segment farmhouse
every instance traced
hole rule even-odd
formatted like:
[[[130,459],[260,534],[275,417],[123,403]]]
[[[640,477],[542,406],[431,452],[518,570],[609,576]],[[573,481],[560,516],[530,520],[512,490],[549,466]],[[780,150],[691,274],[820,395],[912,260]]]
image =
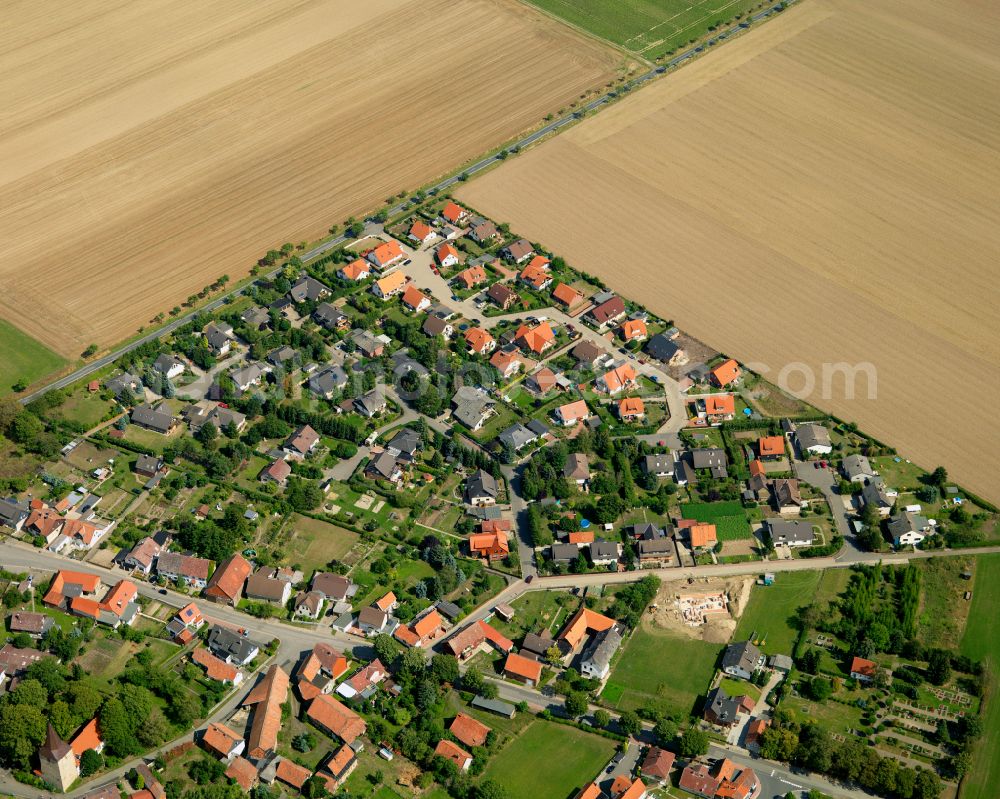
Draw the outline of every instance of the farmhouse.
[[[252,569],[251,564],[241,555],[237,553],[220,564],[209,580],[204,591],[205,597],[211,601],[233,605],[237,604],[241,596],[244,584]]]
[[[27,611],[15,611],[9,618],[8,622],[10,631],[15,634],[23,632],[36,639],[41,638],[52,626],[54,622],[53,617],[40,613],[35,613]]]
[[[522,683],[530,687],[537,685],[541,677],[542,665],[539,661],[529,659],[521,655],[511,652],[504,661],[503,672],[504,676]]]
[[[208,725],[201,738],[201,746],[218,758],[227,761],[242,754],[245,748],[245,741],[240,735],[224,724],[213,722]]]
[[[191,661],[203,669],[207,678],[226,684],[237,685],[243,680],[243,674],[236,666],[221,659],[203,647],[199,646],[191,654]]]
[[[472,747],[482,746],[486,743],[487,737],[491,731],[489,727],[474,719],[466,714],[459,712],[448,727],[448,731],[463,744]]]
[[[272,753],[277,745],[277,740],[282,721],[282,706],[287,700],[289,681],[289,675],[277,664],[270,666],[265,676],[244,699],[242,705],[253,707],[249,736],[247,740],[247,753],[250,760],[259,761]]]
[[[335,681],[347,672],[349,665],[343,654],[326,643],[317,643],[312,650],[303,660],[294,673],[298,693],[304,702],[310,701],[320,694],[329,694],[333,689]]]
[[[204,588],[207,584],[210,569],[212,564],[210,560],[180,553],[170,552],[163,552],[156,560],[156,570],[158,575],[174,583],[182,582],[186,586],[197,588]]]
[[[480,620],[469,625],[453,636],[445,643],[449,652],[460,660],[466,660],[480,650],[483,645],[488,644],[501,653],[508,654],[513,650],[514,644],[485,621]]]
[[[751,768],[738,765],[724,757],[712,767],[701,763],[692,763],[685,767],[680,778],[679,787],[683,790],[710,799],[752,799],[757,796],[760,790],[759,779]]]
[[[284,606],[291,597],[291,583],[285,580],[279,579],[274,568],[261,568],[247,578],[244,591],[246,598],[252,600],[259,600]]]
[[[437,745],[434,751],[435,756],[443,758],[454,763],[460,771],[467,771],[471,765],[473,759],[471,754],[447,739],[441,739]]]

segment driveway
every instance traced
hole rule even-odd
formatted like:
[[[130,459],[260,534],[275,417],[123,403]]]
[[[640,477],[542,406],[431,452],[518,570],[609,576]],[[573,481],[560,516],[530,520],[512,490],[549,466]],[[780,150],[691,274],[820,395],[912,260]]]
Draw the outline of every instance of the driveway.
[[[837,531],[844,539],[845,545],[838,558],[854,559],[865,554],[858,546],[850,525],[850,518],[854,513],[848,499],[837,492],[836,488],[839,482],[838,474],[832,466],[825,468],[816,468],[814,462],[802,461],[796,457],[792,464],[794,473],[797,478],[820,491],[829,504]]]

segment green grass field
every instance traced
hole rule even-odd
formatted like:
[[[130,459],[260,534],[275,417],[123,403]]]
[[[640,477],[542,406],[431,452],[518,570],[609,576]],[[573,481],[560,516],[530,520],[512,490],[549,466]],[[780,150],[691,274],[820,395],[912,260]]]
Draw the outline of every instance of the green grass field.
[[[706,692],[721,650],[721,645],[681,637],[643,625],[639,627],[628,641],[620,658],[614,668],[602,697],[605,703],[620,710],[632,710],[644,707],[653,708],[672,714],[686,716],[692,712],[696,700]]]
[[[704,503],[688,503],[681,506],[683,517],[687,519],[692,519],[716,525],[717,534],[720,541],[744,540],[752,538],[752,532],[741,504],[734,501],[728,502]]]
[[[772,586],[754,585],[749,604],[741,617],[733,638],[734,641],[744,640],[755,634],[756,639],[767,639],[761,649],[768,654],[791,654],[799,630],[793,625],[797,609],[813,602],[822,574],[818,571],[778,573]]]
[[[511,797],[551,797],[555,799],[571,796],[586,783],[595,778],[616,750],[615,741],[566,726],[538,720],[534,722],[498,754],[492,760],[484,772],[483,779],[492,778],[503,785]]]
[[[290,521],[294,534],[288,546],[287,557],[291,562],[299,564],[304,571],[321,570],[332,560],[340,560],[348,553],[359,539],[358,534],[324,521],[295,514]]]
[[[962,782],[961,799],[992,799],[996,794],[996,787],[1000,782],[1000,760],[995,753],[996,741],[1000,734],[1000,555],[989,555],[978,558],[972,606],[960,649],[963,654],[985,662],[991,675],[986,701],[984,724],[985,729],[974,756],[972,769]]]
[[[0,394],[7,394],[17,382],[23,381],[29,385],[62,367],[66,361],[37,341],[7,322],[0,319]]]
[[[597,36],[650,59],[666,53],[709,32],[709,27],[718,25],[754,7],[758,3],[747,0],[528,0],[531,4]]]

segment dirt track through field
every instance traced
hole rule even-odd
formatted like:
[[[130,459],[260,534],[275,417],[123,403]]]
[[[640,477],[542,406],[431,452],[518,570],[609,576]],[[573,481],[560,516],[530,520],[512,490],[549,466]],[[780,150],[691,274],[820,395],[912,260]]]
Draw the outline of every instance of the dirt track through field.
[[[0,174],[0,313],[62,354],[75,357],[88,343],[112,344],[224,274],[240,278],[268,248],[321,236],[331,224],[379,205],[390,195],[422,184],[533,125],[615,75],[621,56],[512,0],[377,0],[349,4],[331,0],[219,0],[208,4],[194,0],[43,2],[20,0],[6,10],[0,41]]]
[[[996,453],[1000,450],[1000,427],[994,419],[1000,358],[997,318],[1000,293],[1000,6],[968,0],[806,0],[804,4],[461,189],[460,197],[554,250],[718,348],[755,365],[774,381],[789,363],[802,362],[817,376],[810,401],[851,420],[928,468],[944,464],[956,480],[994,500],[1000,500]],[[870,400],[863,376],[852,400],[838,377],[822,396],[822,363],[875,364],[878,398]],[[796,391],[805,385],[796,371],[787,382]]]

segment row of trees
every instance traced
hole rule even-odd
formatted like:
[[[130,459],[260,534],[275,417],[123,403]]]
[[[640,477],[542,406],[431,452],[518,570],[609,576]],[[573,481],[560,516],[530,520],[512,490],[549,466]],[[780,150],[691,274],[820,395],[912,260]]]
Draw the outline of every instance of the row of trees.
[[[912,769],[904,766],[894,757],[883,757],[863,740],[858,738],[848,738],[840,742],[834,741],[825,729],[813,723],[801,725],[791,720],[787,713],[779,709],[776,713],[772,725],[760,735],[760,753],[763,758],[785,761],[859,785],[880,795],[897,799],[937,799],[942,789],[941,781],[935,772],[925,769]]]

